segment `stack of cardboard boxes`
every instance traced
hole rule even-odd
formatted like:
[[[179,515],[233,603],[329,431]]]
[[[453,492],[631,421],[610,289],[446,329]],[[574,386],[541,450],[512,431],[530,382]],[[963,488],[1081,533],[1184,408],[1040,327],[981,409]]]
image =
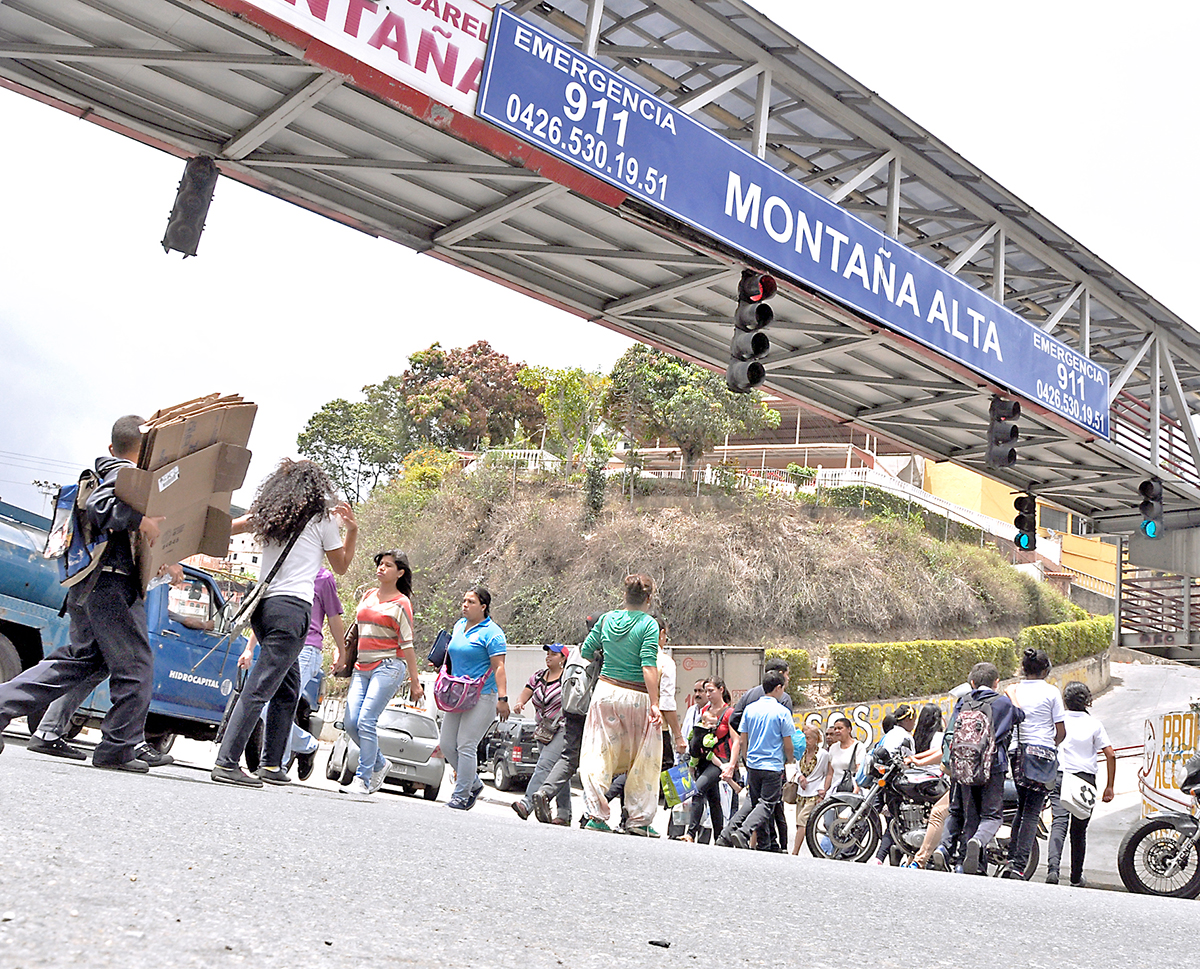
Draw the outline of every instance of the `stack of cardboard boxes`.
[[[156,412],[143,427],[144,437],[137,468],[122,468],[115,484],[117,496],[135,509],[150,517],[164,516],[158,540],[152,548],[142,542],[141,559],[143,585],[147,585],[163,565],[172,564],[197,553],[223,558],[228,554],[231,524],[230,508],[232,492],[242,486],[252,454],[246,447],[258,406],[238,396],[213,394]]]

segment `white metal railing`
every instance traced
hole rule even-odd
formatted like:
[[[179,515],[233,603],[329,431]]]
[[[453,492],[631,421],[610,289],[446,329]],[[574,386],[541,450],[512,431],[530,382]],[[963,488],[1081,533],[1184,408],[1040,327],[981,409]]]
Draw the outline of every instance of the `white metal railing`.
[[[506,467],[516,466],[519,470],[550,471],[560,471],[564,460],[546,450],[532,449],[497,449],[485,451],[479,454],[475,461],[468,465],[466,471],[480,464],[499,465]]]
[[[1115,583],[1084,573],[1065,565],[1059,564],[1059,569],[1070,574],[1072,583],[1093,592],[1115,599],[1116,591]]]
[[[1013,524],[981,514],[926,492],[916,486],[871,468],[856,468],[852,469],[820,469],[817,475],[817,489],[854,486],[875,487],[902,498],[952,520],[1011,541],[1015,539],[1016,529]]]

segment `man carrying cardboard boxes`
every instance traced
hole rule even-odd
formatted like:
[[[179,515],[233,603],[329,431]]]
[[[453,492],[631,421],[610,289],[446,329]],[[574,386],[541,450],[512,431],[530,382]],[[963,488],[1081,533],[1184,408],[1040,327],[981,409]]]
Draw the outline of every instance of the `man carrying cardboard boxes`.
[[[71,688],[105,670],[109,673],[112,705],[101,725],[102,739],[93,752],[92,762],[95,767],[146,774],[150,765],[137,756],[151,699],[153,666],[144,602],[144,590],[135,543],[139,538],[148,549],[158,540],[163,517],[144,515],[116,496],[116,480],[122,469],[134,466],[142,444],[141,418],[129,414],[113,424],[109,457],[98,458],[94,467],[101,481],[88,499],[85,512],[97,533],[107,532],[108,539],[98,565],[84,581],[70,587],[67,597],[71,642],[0,687],[0,732],[15,717],[41,710]]]

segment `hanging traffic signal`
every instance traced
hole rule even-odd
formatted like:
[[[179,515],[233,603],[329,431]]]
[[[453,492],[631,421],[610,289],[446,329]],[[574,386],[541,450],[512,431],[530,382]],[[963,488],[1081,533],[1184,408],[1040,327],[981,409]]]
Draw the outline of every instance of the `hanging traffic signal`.
[[[1157,478],[1152,478],[1141,483],[1138,490],[1143,499],[1139,506],[1143,520],[1140,526],[1141,532],[1149,539],[1155,539],[1160,538],[1164,529],[1163,514],[1163,488],[1161,480]]]
[[[202,156],[187,160],[184,173],[179,185],[175,202],[162,243],[165,253],[172,250],[181,251],[185,256],[195,256],[219,173],[215,164],[211,158]]]
[[[1033,551],[1036,546],[1037,531],[1036,500],[1034,496],[1026,494],[1015,499],[1014,506],[1017,512],[1014,522],[1017,531],[1015,543],[1020,550]]]
[[[759,361],[766,357],[770,348],[770,340],[761,330],[773,321],[774,313],[767,301],[777,293],[777,282],[773,277],[750,270],[744,270],[739,284],[738,303],[735,319],[735,330],[730,350],[731,359],[727,371],[727,387],[735,393],[747,393],[765,381],[765,369]]]
[[[1007,468],[1015,465],[1017,457],[1015,443],[1019,437],[1019,428],[1015,421],[1021,416],[1020,402],[1004,400],[998,397],[992,397],[989,409],[989,421],[986,456],[986,466],[993,468]]]

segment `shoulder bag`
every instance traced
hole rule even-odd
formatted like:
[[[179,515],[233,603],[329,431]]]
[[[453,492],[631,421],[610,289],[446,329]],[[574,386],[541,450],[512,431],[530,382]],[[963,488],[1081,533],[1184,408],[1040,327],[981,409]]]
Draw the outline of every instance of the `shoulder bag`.
[[[248,595],[244,599],[240,607],[231,620],[229,630],[192,668],[192,673],[223,643],[227,642],[231,645],[239,638],[250,624],[253,614],[265,597],[266,593],[284,561],[307,526],[310,520],[305,520],[289,539],[281,554],[265,578],[261,578]]]
[[[1078,775],[1064,770],[1060,790],[1059,801],[1063,808],[1075,817],[1084,820],[1090,818],[1098,796],[1097,787]]]
[[[357,661],[359,632],[357,621],[353,621],[346,631],[344,641],[343,659],[341,663],[334,665],[331,670],[333,676],[339,678],[347,678],[351,676],[355,665]]]
[[[483,687],[491,671],[478,678],[451,674],[447,666],[443,664],[435,681],[433,691],[435,703],[440,710],[447,713],[458,713],[473,709],[480,699]]]
[[[1057,778],[1058,765],[1056,748],[1037,744],[1024,743],[1020,741],[1021,728],[1018,724],[1017,732],[1018,740],[1012,761],[1012,775],[1016,785],[1032,789],[1047,790],[1052,789]]]
[[[835,793],[852,793],[855,787],[856,769],[856,765],[859,751],[861,746],[861,742],[855,742],[851,760],[841,780],[835,788]]]

